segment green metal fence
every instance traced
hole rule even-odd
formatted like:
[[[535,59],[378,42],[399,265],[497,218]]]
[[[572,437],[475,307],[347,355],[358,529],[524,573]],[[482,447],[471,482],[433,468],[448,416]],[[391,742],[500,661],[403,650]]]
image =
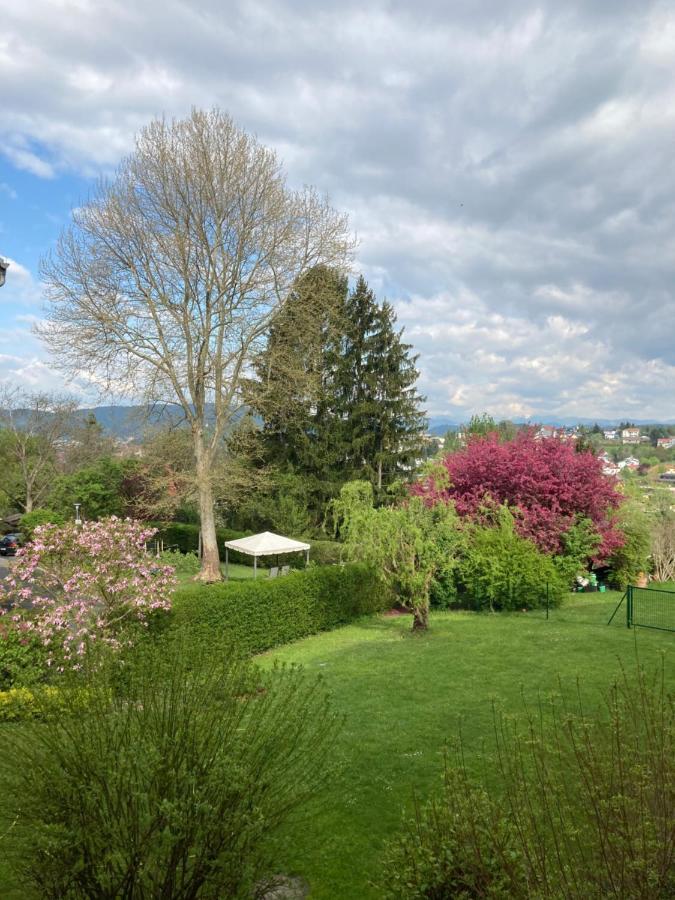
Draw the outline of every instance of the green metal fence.
[[[675,632],[675,591],[670,591],[654,588],[644,588],[628,586],[626,594],[627,627],[643,627]]]

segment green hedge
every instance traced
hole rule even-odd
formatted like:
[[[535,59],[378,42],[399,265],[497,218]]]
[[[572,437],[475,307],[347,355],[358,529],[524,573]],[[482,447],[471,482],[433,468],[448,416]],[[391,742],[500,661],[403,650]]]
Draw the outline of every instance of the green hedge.
[[[373,572],[364,566],[352,564],[345,566],[327,566],[292,572],[283,577],[207,585],[190,585],[179,589],[175,592],[169,621],[172,627],[202,629],[211,634],[228,633],[237,647],[244,653],[253,654],[309,635],[341,626],[359,617],[381,611],[389,605],[385,591]]]
[[[183,553],[198,551],[199,535],[199,525],[172,522],[168,523],[154,522],[149,524],[158,529],[157,537],[164,541],[165,548],[176,547]],[[327,565],[341,562],[342,545],[334,541],[305,539],[310,545],[310,559],[320,565]],[[225,556],[224,542],[245,537],[248,533],[220,527],[217,531],[217,537],[221,559]],[[295,568],[304,568],[304,556],[296,553],[286,555],[283,559],[283,564],[288,564]],[[230,550],[229,557],[232,562],[253,565],[253,557]]]

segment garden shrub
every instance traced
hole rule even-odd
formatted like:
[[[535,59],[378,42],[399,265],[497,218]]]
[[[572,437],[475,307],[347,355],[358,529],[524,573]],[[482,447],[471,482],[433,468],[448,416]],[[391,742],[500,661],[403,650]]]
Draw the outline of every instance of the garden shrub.
[[[253,654],[316,633],[346,624],[358,617],[382,610],[389,604],[389,598],[373,572],[365,566],[355,565],[314,567],[274,579],[264,578],[242,582],[186,585],[174,593],[170,623],[177,629],[199,628],[213,634],[226,634],[243,653]]]
[[[467,543],[458,565],[458,577],[461,599],[477,609],[508,610],[544,607],[547,601],[547,592],[550,605],[559,605],[566,589],[566,585],[551,557],[541,551],[529,540],[517,533],[513,514],[503,505],[493,512],[493,523],[467,526]]]
[[[58,669],[68,665],[76,666],[92,641],[99,640],[119,648],[133,642],[160,610],[169,610],[171,591],[175,583],[173,568],[160,565],[145,552],[146,543],[154,534],[154,530],[130,519],[123,520],[112,517],[101,521],[36,526],[33,540],[22,550],[10,572],[0,586],[0,599],[4,605],[13,605],[12,622],[22,633],[39,637],[48,649],[47,664]]]
[[[159,557],[162,565],[171,566],[177,575],[196,575],[200,570],[200,560],[196,553],[192,551],[184,553],[178,550],[164,550]]]
[[[7,690],[0,691],[0,722],[16,722],[39,717],[41,710],[40,698],[35,691],[25,687],[14,687]],[[47,691],[56,689],[45,688]]]
[[[32,541],[34,529],[38,526],[48,524],[63,525],[65,520],[61,514],[52,510],[44,508],[37,508],[28,513],[24,513],[21,517],[19,527],[25,541]]]
[[[46,662],[48,654],[41,639],[35,634],[28,633],[19,628],[9,615],[0,619],[0,690],[4,691],[15,686],[29,687],[44,680],[48,670]]]
[[[21,728],[0,728],[0,832],[3,836],[3,855],[25,893],[53,900],[84,897],[251,898],[271,889],[282,844],[280,827],[295,809],[305,809],[318,784],[327,777],[330,751],[339,726],[321,684],[296,669],[278,669],[264,675],[230,652],[227,645],[172,633],[157,640],[141,642],[126,658],[121,680],[119,662],[101,645],[94,666],[88,653],[81,672],[66,675],[54,707],[44,700],[41,722],[24,721]]]
[[[629,584],[634,583],[640,573],[648,572],[650,565],[651,536],[650,531],[652,525],[641,504],[635,500],[626,501],[617,513],[617,522],[625,541],[622,547],[616,549],[608,561],[610,569],[610,584],[622,590]]]
[[[573,700],[557,695],[525,708],[523,717],[494,714],[495,750],[484,759],[482,789],[472,786],[465,770],[461,745],[441,796],[417,812],[416,821],[392,844],[384,860],[385,897],[399,898],[494,897],[608,898],[646,900],[675,896],[675,701],[667,686],[664,661],[658,671],[648,676],[642,667],[623,672],[606,693],[601,708],[589,714],[580,684]]]
[[[518,847],[517,835],[506,811],[485,790],[471,782],[462,768],[446,768],[442,797],[433,799],[423,806],[416,800],[414,818],[405,825],[401,833],[385,850],[379,896],[386,900],[412,900],[416,898],[430,898],[440,900],[447,898],[483,898],[487,900],[527,899],[524,858]]]

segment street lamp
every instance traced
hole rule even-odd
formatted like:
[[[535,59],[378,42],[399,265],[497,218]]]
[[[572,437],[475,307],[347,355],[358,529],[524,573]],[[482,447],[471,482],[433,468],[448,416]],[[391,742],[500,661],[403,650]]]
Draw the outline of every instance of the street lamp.
[[[75,510],[75,524],[77,525],[81,525],[82,521],[80,517],[80,509],[81,505],[80,503],[76,503],[74,504]]]
[[[6,272],[9,266],[9,262],[1,257],[0,258],[0,288],[4,285],[6,278]]]

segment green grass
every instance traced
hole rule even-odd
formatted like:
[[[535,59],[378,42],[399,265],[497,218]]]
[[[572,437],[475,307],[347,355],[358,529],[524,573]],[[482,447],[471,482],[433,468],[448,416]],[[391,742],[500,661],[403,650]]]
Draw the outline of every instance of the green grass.
[[[655,665],[664,650],[669,681],[675,683],[675,634],[626,628],[622,609],[610,628],[605,624],[619,599],[620,593],[573,595],[565,608],[553,611],[548,622],[540,612],[490,616],[465,613],[435,613],[426,636],[411,636],[409,617],[377,618],[287,645],[260,658],[264,666],[276,660],[302,664],[309,672],[322,674],[347,722],[335,753],[340,772],[322,794],[310,818],[292,834],[295,851],[286,868],[302,874],[312,884],[311,898],[369,898],[378,894],[368,883],[376,877],[382,845],[398,829],[403,809],[410,809],[413,791],[426,798],[440,783],[444,746],[457,736],[460,725],[469,768],[478,768],[484,742],[491,740],[493,699],[509,712],[522,709],[523,698],[533,700],[558,688],[558,676],[572,690],[580,677],[583,695],[595,704],[622,663],[634,666],[636,650],[646,666]]]
[[[370,883],[377,875],[383,843],[398,831],[403,810],[410,810],[413,790],[424,799],[440,785],[444,747],[456,738],[460,725],[469,767],[478,770],[484,743],[491,739],[493,699],[508,711],[522,710],[522,698],[533,700],[558,688],[558,676],[573,691],[577,677],[589,703],[597,702],[622,663],[634,666],[636,650],[645,666],[655,665],[665,650],[666,673],[671,686],[675,686],[675,633],[626,628],[623,607],[609,628],[606,623],[621,594],[574,594],[563,608],[552,611],[548,622],[543,612],[504,614],[434,613],[428,635],[411,636],[409,616],[370,619],[279,648],[259,658],[262,666],[271,666],[275,660],[302,664],[312,674],[321,673],[346,721],[334,755],[338,770],[304,819],[289,834],[294,851],[281,868],[287,873],[299,873],[311,883],[313,900],[365,900],[379,896]],[[0,896],[5,900],[21,900],[28,895],[12,890],[10,874],[0,852]]]
[[[247,566],[243,564],[229,563],[229,580],[234,581],[242,581],[254,578],[254,570],[252,566]],[[179,573],[176,577],[179,586],[190,583],[194,581],[195,576],[191,574]],[[269,575],[269,569],[259,565],[257,572],[257,578],[267,578]],[[221,567],[223,574],[225,578],[225,567],[223,564]]]

